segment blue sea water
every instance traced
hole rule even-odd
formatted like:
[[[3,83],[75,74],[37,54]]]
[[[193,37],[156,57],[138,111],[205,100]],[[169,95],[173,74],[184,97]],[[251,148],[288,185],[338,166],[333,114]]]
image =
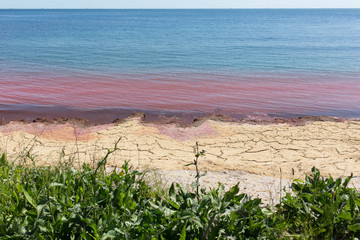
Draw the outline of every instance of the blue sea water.
[[[221,9],[215,10],[0,10],[0,103],[5,105],[18,104],[61,106],[92,109],[105,108],[125,108],[174,110],[211,112],[215,109],[234,112],[251,112],[274,113],[284,112],[300,114],[323,114],[356,117],[360,116],[360,21],[360,9],[264,9],[252,10]]]

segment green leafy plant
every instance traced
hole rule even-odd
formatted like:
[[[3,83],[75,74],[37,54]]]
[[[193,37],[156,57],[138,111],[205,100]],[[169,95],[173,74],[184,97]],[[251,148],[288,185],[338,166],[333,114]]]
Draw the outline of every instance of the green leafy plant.
[[[293,238],[306,239],[352,239],[360,237],[360,200],[359,195],[356,190],[347,187],[352,177],[351,175],[343,181],[339,178],[334,180],[331,176],[327,178],[321,177],[319,170],[313,166],[312,171],[312,176],[306,176],[305,182],[298,179],[293,182],[292,187],[293,195],[289,193],[283,198],[281,204],[277,205],[278,212],[286,223],[288,232]]]
[[[83,166],[82,170],[66,167],[45,168],[16,166],[7,162],[4,154],[0,160],[0,173],[1,181],[0,192],[1,196],[0,205],[1,210],[0,223],[0,239],[101,239],[124,238],[129,230],[128,224],[136,219],[138,208],[142,207],[143,201],[151,196],[151,190],[142,178],[143,174],[136,171],[130,171],[128,162],[124,163],[120,172],[114,171],[108,175],[104,167],[108,156],[117,149],[117,141],[114,148],[101,160],[95,170],[86,165]]]
[[[4,153],[0,158],[0,239],[152,239],[303,239],[360,239],[360,198],[358,192],[348,186],[352,176],[344,180],[321,177],[319,170],[313,167],[311,176],[306,176],[304,181],[295,180],[292,185],[292,192],[285,195],[275,209],[265,207],[258,198],[253,199],[245,194],[239,192],[239,183],[226,191],[221,182],[215,189],[198,188],[188,191],[175,182],[168,189],[154,190],[146,180],[144,173],[132,170],[127,160],[120,169],[115,169],[111,172],[106,172],[107,159],[114,151],[118,151],[117,140],[113,149],[109,149],[94,169],[85,164],[78,170],[68,165],[61,165],[53,167],[37,167],[34,160],[32,166],[17,165],[8,162]],[[196,183],[198,183],[201,176],[197,163],[204,152],[199,152],[197,143],[194,164],[197,172]],[[29,158],[35,159],[29,154]]]

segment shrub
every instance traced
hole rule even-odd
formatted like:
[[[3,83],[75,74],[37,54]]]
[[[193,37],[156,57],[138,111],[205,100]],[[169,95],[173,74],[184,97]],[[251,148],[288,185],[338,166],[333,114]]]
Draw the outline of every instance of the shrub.
[[[178,184],[173,183],[168,190],[154,191],[144,179],[144,174],[130,169],[127,161],[119,171],[115,170],[107,174],[105,168],[108,155],[117,150],[116,143],[114,149],[110,150],[94,170],[85,164],[80,171],[68,166],[46,167],[25,167],[8,163],[4,154],[0,159],[0,210],[0,239],[183,239],[338,239],[349,239],[360,238],[360,198],[356,190],[348,187],[351,176],[344,180],[320,177],[320,173],[316,168],[312,168],[312,176],[306,176],[305,181],[295,180],[292,185],[292,193],[287,193],[276,207],[275,211],[262,205],[261,200],[240,193],[237,184],[227,192],[220,182],[217,188],[208,190],[195,185],[193,191],[187,191]],[[196,183],[200,176],[197,170]]]
[[[286,224],[288,233],[294,238],[303,239],[349,239],[360,238],[360,200],[358,192],[354,189],[347,187],[352,177],[347,177],[343,183],[341,178],[334,180],[331,176],[328,178],[321,177],[319,170],[314,167],[312,169],[312,176],[306,176],[305,181],[295,180],[292,185],[293,196],[288,192],[277,207],[278,212],[282,217]]]

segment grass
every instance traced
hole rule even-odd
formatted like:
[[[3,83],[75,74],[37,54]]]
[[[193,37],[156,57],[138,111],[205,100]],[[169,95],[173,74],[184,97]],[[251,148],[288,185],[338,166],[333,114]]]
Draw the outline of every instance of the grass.
[[[227,192],[222,184],[213,189],[202,188],[199,184],[200,173],[198,168],[193,190],[187,191],[178,184],[174,182],[169,189],[154,188],[146,179],[145,174],[129,168],[129,163],[125,161],[120,171],[115,169],[111,173],[107,173],[105,168],[108,156],[118,149],[116,143],[94,169],[85,164],[79,171],[69,165],[61,165],[53,167],[26,167],[8,162],[4,153],[0,159],[0,239],[360,239],[360,194],[348,185],[352,175],[345,180],[321,177],[319,172],[314,166],[311,176],[306,176],[305,180],[294,180],[292,184],[292,193],[286,193],[275,208],[264,206],[259,198],[252,198],[240,192],[237,184]],[[193,164],[196,168],[200,157],[205,153],[197,150]]]

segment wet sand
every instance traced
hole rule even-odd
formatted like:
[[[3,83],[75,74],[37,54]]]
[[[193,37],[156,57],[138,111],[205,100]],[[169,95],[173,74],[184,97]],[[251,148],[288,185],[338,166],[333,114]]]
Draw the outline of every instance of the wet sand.
[[[205,156],[200,157],[199,164],[201,171],[209,171],[208,175],[202,179],[204,185],[215,187],[219,181],[224,183],[229,187],[239,182],[243,191],[270,200],[279,193],[281,177],[283,187],[293,178],[302,178],[311,171],[312,166],[316,166],[325,176],[330,174],[334,177],[345,177],[353,173],[356,182],[360,174],[360,121],[339,120],[326,117],[287,119],[273,119],[273,121],[229,121],[223,116],[212,116],[208,118],[198,119],[185,127],[177,123],[143,122],[144,115],[139,114],[124,120],[109,124],[97,125],[85,125],[81,122],[61,121],[56,122],[42,121],[29,123],[13,122],[0,126],[0,151],[6,153],[9,160],[21,163],[32,164],[26,156],[28,152],[33,156],[37,165],[52,166],[59,163],[70,163],[77,167],[81,167],[83,163],[96,164],[105,154],[107,150],[113,148],[116,141],[121,138],[118,146],[120,150],[113,153],[108,160],[108,167],[119,167],[128,159],[133,167],[142,170],[150,170],[160,176],[166,182],[178,181],[186,185],[191,183],[194,174],[192,166],[186,167],[194,158],[196,141],[198,142],[200,150],[206,150]]]

